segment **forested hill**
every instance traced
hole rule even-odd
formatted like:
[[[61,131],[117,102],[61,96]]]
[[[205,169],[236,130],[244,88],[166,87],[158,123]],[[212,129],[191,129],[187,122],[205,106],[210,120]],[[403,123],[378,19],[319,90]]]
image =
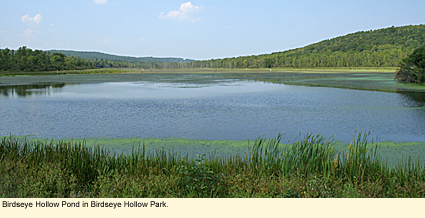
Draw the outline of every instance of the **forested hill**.
[[[301,48],[268,54],[211,60],[194,62],[197,66],[220,68],[259,68],[264,67],[268,68],[277,67],[377,67],[395,67],[404,58],[413,52],[413,50],[425,44],[425,25],[418,25],[414,26],[393,27],[382,29],[367,31],[362,31],[331,39],[312,44]]]
[[[96,52],[85,52],[63,51],[53,50],[49,51],[33,50],[24,46],[15,51],[7,48],[3,49],[0,49],[0,72],[35,72],[46,71],[69,70],[80,70],[100,68],[130,68],[153,69],[180,69],[190,64],[191,60],[186,60],[179,58],[137,58],[109,55]]]
[[[134,63],[141,62],[147,63],[148,62],[153,63],[151,62],[160,63],[188,63],[193,61],[195,61],[190,59],[176,58],[167,58],[145,57],[134,57],[122,56],[107,54],[99,52],[90,52],[80,51],[60,50],[48,50],[47,53],[52,53],[56,52],[64,54],[68,57],[71,56],[75,57],[79,57],[83,59],[94,60],[98,59],[99,60],[113,61],[120,62],[130,62]]]

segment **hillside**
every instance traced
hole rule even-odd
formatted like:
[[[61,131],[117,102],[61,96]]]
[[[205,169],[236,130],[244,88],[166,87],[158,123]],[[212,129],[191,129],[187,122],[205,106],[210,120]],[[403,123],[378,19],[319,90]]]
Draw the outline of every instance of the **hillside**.
[[[79,70],[101,68],[130,68],[153,69],[179,69],[194,61],[189,59],[175,58],[133,57],[121,56],[106,54],[98,52],[65,51],[63,50],[51,50],[47,51],[35,50],[22,46],[17,51],[8,48],[0,49],[0,72],[36,72],[45,71],[68,70]]]
[[[425,44],[425,25],[418,25],[414,26],[393,27],[375,30],[366,31],[362,31],[308,45],[304,47],[286,51],[268,54],[238,57],[195,62],[197,67],[229,68],[259,68],[264,67],[268,68],[277,67],[377,67],[395,67],[404,58],[413,52],[413,50]]]
[[[89,52],[81,51],[59,50],[48,50],[47,53],[51,53],[58,52],[64,54],[68,57],[71,56],[75,57],[79,57],[83,59],[94,60],[98,59],[99,60],[104,59],[102,60],[121,62],[119,61],[126,62],[133,62],[131,63],[139,62],[148,63],[146,62],[167,63],[188,63],[193,61],[195,61],[190,59],[176,58],[167,58],[145,57],[136,57],[122,56],[107,54],[99,52]]]

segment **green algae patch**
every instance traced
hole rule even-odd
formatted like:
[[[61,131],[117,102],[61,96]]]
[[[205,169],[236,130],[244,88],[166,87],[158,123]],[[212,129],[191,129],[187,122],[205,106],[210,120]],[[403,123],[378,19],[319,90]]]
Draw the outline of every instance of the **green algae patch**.
[[[120,70],[116,72],[100,73],[87,73],[69,72],[67,74],[37,75],[39,76],[22,75],[2,77],[0,86],[6,86],[48,84],[52,85],[57,84],[103,83],[110,82],[138,82],[142,81],[156,83],[205,84],[210,84],[219,82],[226,79],[239,80],[249,80],[269,82],[292,85],[327,87],[392,92],[408,91],[417,92],[425,92],[425,85],[401,83],[394,81],[395,69],[338,69],[292,69],[277,69],[249,69],[245,70],[239,69],[223,69],[217,70],[213,69],[197,70],[158,70],[146,72],[130,71],[126,71]]]
[[[327,73],[323,72],[322,74],[315,74],[315,76],[292,76],[290,80],[285,80],[281,79],[275,82],[291,85],[301,85],[308,86],[329,87],[342,88],[364,90],[376,91],[395,92],[406,91],[421,92],[425,92],[425,85],[413,84],[401,83],[394,81],[394,73]]]
[[[425,165],[425,158],[421,158],[425,156],[425,142],[402,142],[382,141],[377,142],[371,142],[367,144],[367,148],[371,150],[375,147],[378,147],[377,153],[382,161],[390,167],[394,167],[403,164],[407,164],[410,160],[410,163],[414,164]],[[335,150],[342,152],[348,151],[350,143],[335,142],[334,146]]]
[[[156,139],[148,138],[142,140],[146,147],[147,148],[152,149],[150,148],[170,149],[171,151],[183,154],[187,154],[190,156],[206,154],[223,155],[240,155],[244,156],[249,151],[249,147],[254,143],[247,140],[206,140],[192,139],[172,138]]]
[[[147,152],[154,152],[159,149],[168,151],[182,155],[187,155],[191,157],[198,155],[216,155],[220,156],[227,155],[236,155],[245,156],[254,142],[249,140],[205,140],[195,139],[173,138],[164,138],[160,139],[154,138],[105,138],[101,137],[97,138],[71,139],[63,138],[65,139],[45,139],[31,138],[31,137],[27,140],[46,142],[68,141],[73,142],[84,142],[85,146],[94,147],[99,146],[108,150],[114,154],[130,154],[135,149],[142,149],[144,145]]]
[[[379,153],[382,159],[387,162],[389,166],[394,166],[398,165],[402,163],[406,163],[409,161],[412,163],[420,163],[420,165],[425,165],[425,158],[423,158],[425,155],[425,142],[378,142],[373,144],[370,146],[379,145]]]
[[[256,140],[206,140],[196,139],[174,138],[164,138],[160,139],[156,138],[103,138],[65,139],[41,139],[25,136],[29,140],[34,141],[40,141],[46,143],[62,141],[79,142],[84,142],[85,146],[94,147],[99,146],[108,150],[113,154],[130,154],[135,149],[143,149],[144,145],[147,152],[155,152],[159,150],[163,150],[183,156],[196,157],[196,155],[219,156],[236,156],[245,157],[250,151]],[[399,164],[408,162],[409,160],[414,163],[419,162],[423,166],[425,163],[425,158],[420,158],[425,156],[425,142],[394,142],[374,142],[367,145],[370,148],[377,146],[379,147],[378,152],[380,158],[390,166],[395,166]],[[332,145],[336,151],[348,151],[350,144],[335,141]],[[283,146],[291,146],[291,143],[279,143]],[[23,139],[23,136],[16,136]]]

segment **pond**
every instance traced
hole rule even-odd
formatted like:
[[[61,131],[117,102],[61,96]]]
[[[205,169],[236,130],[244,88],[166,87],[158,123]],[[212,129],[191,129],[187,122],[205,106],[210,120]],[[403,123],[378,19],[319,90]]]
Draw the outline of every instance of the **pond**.
[[[371,131],[371,138],[379,137],[379,141],[425,141],[425,100],[423,94],[407,93],[392,93],[331,88],[295,86],[239,79],[222,79],[216,80],[205,77],[202,82],[187,80],[177,82],[165,80],[153,81],[128,81],[68,84],[61,83],[0,86],[0,135],[30,135],[40,138],[79,138],[96,137],[129,138],[133,137],[146,138],[164,138],[168,137],[179,138],[215,140],[253,140],[260,136],[273,137],[280,132],[284,133],[284,138],[291,141],[308,133],[319,134],[345,142],[350,142],[357,131]]]

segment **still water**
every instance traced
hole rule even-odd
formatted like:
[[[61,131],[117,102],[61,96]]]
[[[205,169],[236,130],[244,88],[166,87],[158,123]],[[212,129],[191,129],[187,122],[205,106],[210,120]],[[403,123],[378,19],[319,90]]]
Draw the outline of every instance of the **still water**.
[[[204,84],[192,83],[118,82],[83,84],[75,84],[33,85],[0,87],[0,135],[32,135],[39,138],[120,137],[161,138],[168,137],[215,140],[238,140],[255,139],[260,136],[273,137],[280,132],[285,133],[284,138],[290,141],[308,133],[319,134],[349,143],[357,131],[371,131],[371,138],[380,137],[380,141],[425,141],[425,102],[423,94],[405,93],[390,93],[332,88],[295,86],[243,80],[224,80]]]

